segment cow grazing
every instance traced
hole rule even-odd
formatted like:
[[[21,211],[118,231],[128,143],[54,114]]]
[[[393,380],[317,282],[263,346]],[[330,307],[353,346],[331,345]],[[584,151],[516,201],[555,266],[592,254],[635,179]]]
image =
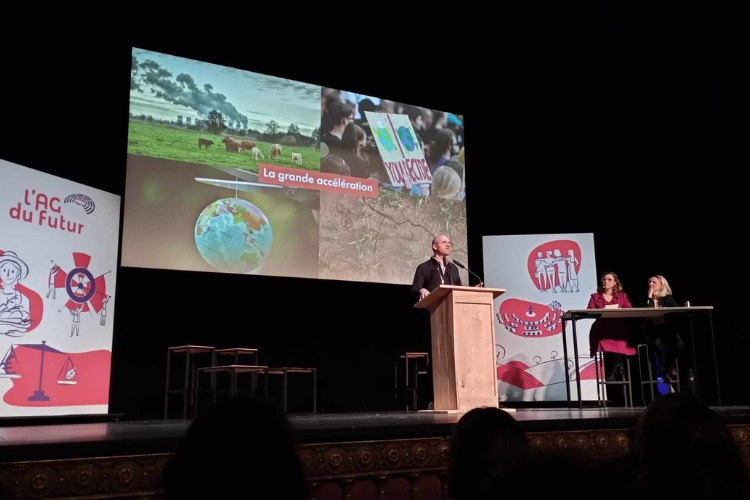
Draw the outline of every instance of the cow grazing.
[[[241,150],[249,150],[251,151],[255,146],[256,145],[254,141],[242,141],[241,144]]]
[[[241,148],[241,143],[233,138],[228,136],[221,141],[226,144],[226,151],[231,152],[239,152]]]
[[[302,155],[301,153],[293,153],[291,154],[292,160],[292,162],[297,165],[302,165],[303,160]]]
[[[204,145],[207,151],[209,147],[214,144],[214,142],[210,140],[199,138],[198,141],[198,146],[199,150]]]
[[[264,159],[264,156],[260,149],[259,150],[256,146],[252,149],[252,153],[253,159],[257,161],[257,160]]]
[[[274,144],[271,148],[269,156],[269,159],[279,158],[281,157],[282,147],[280,144]]]

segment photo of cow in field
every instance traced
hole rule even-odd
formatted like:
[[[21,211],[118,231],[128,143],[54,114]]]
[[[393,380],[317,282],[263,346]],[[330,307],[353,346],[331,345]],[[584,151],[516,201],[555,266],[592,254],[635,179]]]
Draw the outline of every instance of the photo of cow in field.
[[[255,173],[265,164],[316,171],[320,169],[321,117],[321,88],[317,85],[301,82],[293,82],[280,78],[135,48],[132,53],[132,76],[137,85],[131,89],[129,115],[128,154],[181,162],[239,169]]]
[[[240,142],[228,136],[221,141],[226,144],[226,151],[229,152],[240,152],[241,144]]]
[[[269,156],[269,159],[280,158],[281,158],[282,148],[283,147],[279,144],[274,144],[271,148]]]
[[[252,153],[254,161],[255,160],[264,159],[264,156],[262,152],[258,147],[252,149]]]

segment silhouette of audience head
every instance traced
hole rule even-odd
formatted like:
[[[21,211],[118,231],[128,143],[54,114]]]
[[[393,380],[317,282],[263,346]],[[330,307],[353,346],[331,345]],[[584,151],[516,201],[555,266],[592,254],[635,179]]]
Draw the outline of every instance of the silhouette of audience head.
[[[450,495],[456,500],[473,499],[479,498],[488,491],[497,475],[504,475],[524,462],[530,454],[530,447],[526,437],[514,419],[504,411],[496,408],[479,408],[470,411],[460,419],[451,438],[450,444],[448,478]]]
[[[657,399],[647,410],[636,435],[635,450],[639,454],[640,468],[639,488],[650,498],[680,497],[689,498],[750,498],[750,483],[747,470],[734,440],[725,424],[712,410],[692,396],[677,394],[670,394]]]
[[[164,473],[164,485],[167,499],[204,498],[268,498],[305,499],[305,487],[301,466],[291,441],[286,419],[266,404],[256,399],[240,398],[227,401],[215,406],[195,420],[188,429],[179,451]]]
[[[600,472],[593,464],[568,454],[537,455],[532,453],[527,460],[494,475],[492,483],[486,493],[471,498],[481,499],[522,498],[543,498],[579,500],[586,496],[583,491],[596,491],[597,495],[608,500],[620,500],[616,491],[611,491],[613,484],[605,485],[599,476]],[[606,490],[601,486],[609,486]],[[585,482],[585,486],[579,486]]]

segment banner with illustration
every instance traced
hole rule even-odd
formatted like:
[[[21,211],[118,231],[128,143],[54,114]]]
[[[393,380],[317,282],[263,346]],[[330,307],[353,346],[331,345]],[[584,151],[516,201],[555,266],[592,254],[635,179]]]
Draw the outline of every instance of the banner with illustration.
[[[108,406],[119,231],[120,197],[64,179],[0,160],[0,417],[106,413]]]
[[[569,371],[571,396],[577,399],[576,378],[573,358],[572,327],[568,322],[566,329],[569,350],[567,363],[563,360],[562,327],[561,315],[567,310],[586,308],[591,294],[596,291],[597,282],[593,233],[578,234],[483,236],[483,246],[485,281],[486,286],[504,288],[509,291],[495,300],[496,339],[498,390],[501,401],[558,401],[566,399],[565,370]],[[577,334],[583,398],[592,400],[596,398],[595,367],[590,356],[588,338],[591,320],[577,322]]]

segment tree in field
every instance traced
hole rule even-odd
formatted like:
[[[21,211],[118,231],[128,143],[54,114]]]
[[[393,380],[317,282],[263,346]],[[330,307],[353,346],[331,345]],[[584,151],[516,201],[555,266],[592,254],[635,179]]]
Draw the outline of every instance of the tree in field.
[[[292,135],[288,135],[281,139],[280,144],[285,145],[292,146],[297,145],[297,139]]]
[[[318,127],[315,127],[311,134],[311,137],[315,143],[319,142],[320,138],[319,130]]]
[[[287,135],[295,136],[300,135],[300,131],[298,126],[297,125],[292,123],[293,124],[290,124],[287,131]]]
[[[222,131],[227,128],[225,123],[225,119],[223,115],[219,112],[213,109],[208,115],[207,124],[207,130],[213,133],[218,134]]]
[[[280,127],[280,125],[274,120],[272,120],[266,124],[266,133],[270,135],[275,135],[278,131]]]
[[[143,90],[140,85],[136,80],[139,65],[138,61],[136,57],[131,55],[131,90],[136,90],[141,93],[143,93]]]

